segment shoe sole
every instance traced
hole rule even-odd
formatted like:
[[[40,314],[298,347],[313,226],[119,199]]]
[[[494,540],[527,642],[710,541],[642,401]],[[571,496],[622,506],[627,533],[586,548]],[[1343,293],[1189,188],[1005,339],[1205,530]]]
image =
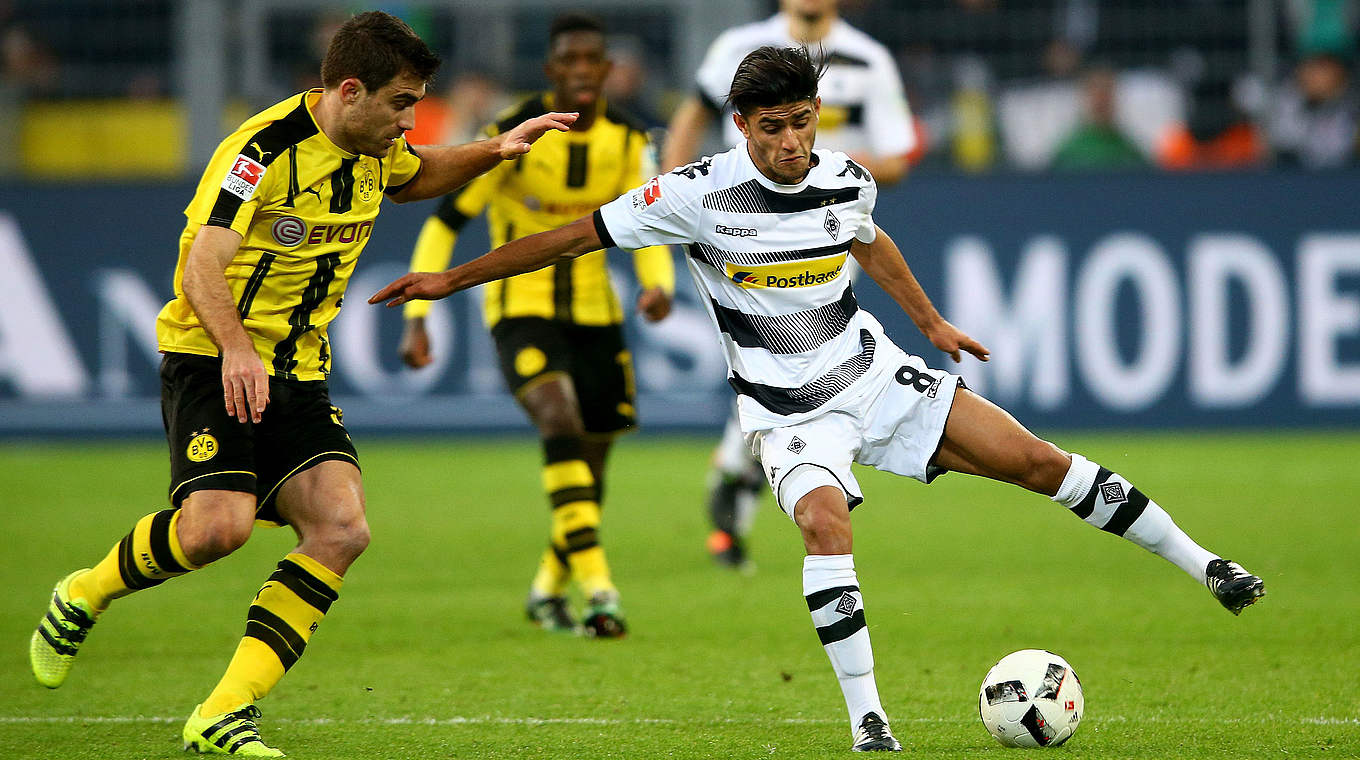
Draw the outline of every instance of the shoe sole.
[[[1244,600],[1237,604],[1227,607],[1230,612],[1236,616],[1241,614],[1242,610],[1256,602],[1266,595],[1266,590],[1262,582],[1258,582],[1257,584],[1247,589],[1250,595]]]

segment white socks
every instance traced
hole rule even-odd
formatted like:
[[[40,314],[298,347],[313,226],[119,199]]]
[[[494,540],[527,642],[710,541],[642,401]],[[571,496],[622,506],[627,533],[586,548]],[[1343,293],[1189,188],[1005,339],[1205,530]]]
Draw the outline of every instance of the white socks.
[[[1135,488],[1123,477],[1076,454],[1072,454],[1072,464],[1053,500],[1066,507],[1089,524],[1129,540],[1137,545],[1166,559],[1179,567],[1198,582],[1204,585],[1206,565],[1217,556],[1201,547],[1180,529],[1163,509]]]
[[[853,564],[853,555],[809,555],[804,558],[803,590],[817,633],[830,660],[844,695],[853,731],[868,712],[875,712],[886,721],[887,717],[881,705],[873,675],[874,660],[864,614],[864,606]]]

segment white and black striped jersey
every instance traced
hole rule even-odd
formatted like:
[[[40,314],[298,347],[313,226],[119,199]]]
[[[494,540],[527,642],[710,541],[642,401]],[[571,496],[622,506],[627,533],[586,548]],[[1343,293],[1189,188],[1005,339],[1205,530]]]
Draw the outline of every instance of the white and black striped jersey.
[[[871,217],[878,191],[871,175],[842,153],[814,149],[815,164],[799,185],[779,185],[758,172],[742,142],[733,149],[674,170],[601,207],[594,215],[596,229],[606,245],[632,249],[661,244],[683,244],[693,279],[720,334],[729,369],[729,381],[736,391],[744,432],[795,424],[856,396],[860,380],[883,369],[874,360],[877,347],[889,345],[877,320],[858,307],[845,266],[853,239],[871,243],[877,232]]]
[[[838,18],[824,39],[809,46],[814,56],[826,55],[828,67],[818,86],[822,104],[818,130],[818,144],[831,149],[851,153],[865,152],[877,156],[899,156],[914,150],[916,141],[911,115],[896,64],[890,52],[873,38]],[[728,29],[711,44],[696,74],[699,98],[714,111],[725,113],[724,144],[734,144],[743,138],[722,107],[739,64],[748,53],[764,45],[787,47],[800,45],[789,35],[789,17],[779,12],[769,19]]]

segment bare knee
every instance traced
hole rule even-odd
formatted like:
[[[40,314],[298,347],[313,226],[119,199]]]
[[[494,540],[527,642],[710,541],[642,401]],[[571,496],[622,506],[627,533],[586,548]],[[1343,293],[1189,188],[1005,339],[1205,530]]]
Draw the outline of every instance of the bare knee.
[[[365,517],[361,515],[356,519],[342,524],[337,528],[336,551],[351,561],[358,558],[368,547],[371,539],[370,529]]]
[[[567,436],[584,436],[584,426],[580,417],[573,408],[565,405],[542,408],[535,410],[534,421],[542,438],[553,438]]]
[[[364,552],[370,543],[371,536],[369,526],[363,514],[359,512],[356,516],[322,524],[311,524],[300,530],[303,539],[301,549],[305,553],[342,574],[344,570]]]
[[[1023,470],[1016,479],[1018,483],[1028,489],[1051,497],[1057,493],[1070,466],[1071,460],[1069,455],[1052,443],[1034,437],[1022,449]]]
[[[852,549],[852,533],[848,508],[842,493],[830,486],[822,486],[800,499],[795,508],[795,521],[801,530],[807,551],[811,554],[849,554]]]
[[[188,559],[196,565],[202,566],[233,553],[247,542],[254,527],[254,497],[247,494],[232,493],[223,497],[220,492],[198,492],[186,498],[177,528],[177,537]]]

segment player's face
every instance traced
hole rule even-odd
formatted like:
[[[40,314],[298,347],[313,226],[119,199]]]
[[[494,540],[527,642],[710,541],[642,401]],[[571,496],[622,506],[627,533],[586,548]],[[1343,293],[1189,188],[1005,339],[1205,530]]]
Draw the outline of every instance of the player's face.
[[[346,109],[344,119],[344,135],[348,143],[340,146],[356,153],[378,157],[385,156],[397,138],[415,126],[414,105],[426,95],[425,81],[410,72],[403,72],[377,90],[369,91],[355,79],[356,88],[352,91],[342,88]]]
[[[734,114],[735,123],[747,140],[748,153],[759,170],[770,179],[783,184],[795,184],[801,181],[811,168],[811,153],[815,139],[821,99],[815,101],[807,100],[765,108],[756,108],[750,115]]]
[[[610,62],[606,59],[604,37],[596,32],[583,30],[559,34],[553,42],[544,71],[554,90],[555,107],[561,110],[586,110],[594,106],[599,97],[606,77],[611,67]]]

